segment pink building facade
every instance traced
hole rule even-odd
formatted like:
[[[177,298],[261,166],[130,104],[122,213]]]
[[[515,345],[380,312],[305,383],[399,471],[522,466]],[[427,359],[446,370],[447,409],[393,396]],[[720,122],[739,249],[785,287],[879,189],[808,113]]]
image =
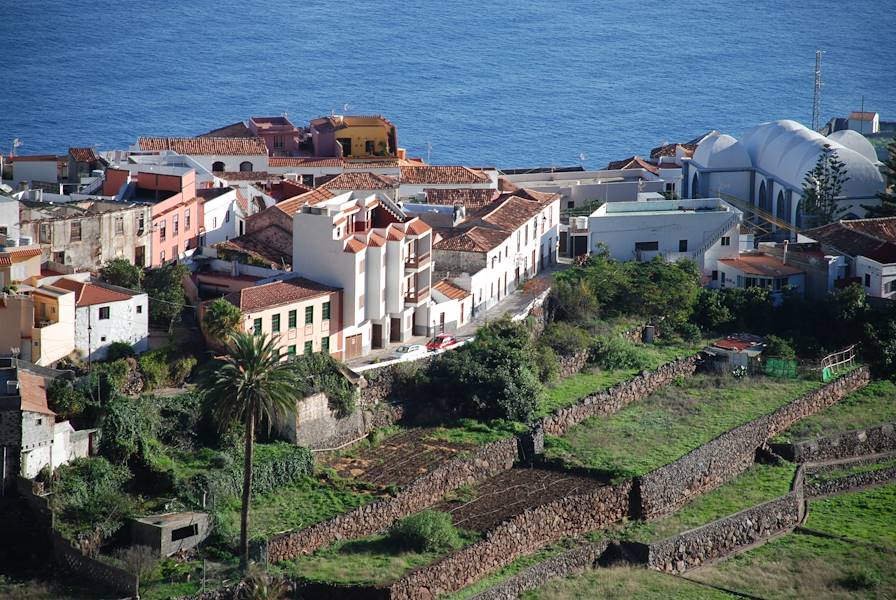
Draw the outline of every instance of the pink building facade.
[[[301,132],[284,116],[276,117],[251,117],[249,121],[249,131],[262,138],[267,148],[269,156],[295,156],[299,154]]]

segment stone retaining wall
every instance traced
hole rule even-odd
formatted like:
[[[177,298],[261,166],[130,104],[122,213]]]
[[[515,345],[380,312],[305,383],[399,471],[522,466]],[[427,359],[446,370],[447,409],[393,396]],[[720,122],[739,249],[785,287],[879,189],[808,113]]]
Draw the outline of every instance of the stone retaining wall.
[[[342,539],[350,539],[372,534],[385,529],[399,519],[429,507],[449,492],[463,485],[471,485],[510,468],[519,458],[518,442],[516,438],[509,438],[484,445],[464,456],[447,461],[428,474],[419,478],[392,497],[376,501],[329,520],[304,529],[275,536],[267,541],[267,560],[274,563],[311,553],[318,549]]]
[[[578,373],[584,368],[588,361],[590,356],[590,350],[584,350],[569,356],[558,355],[557,358],[559,366],[559,376],[562,378],[570,377]]]
[[[569,407],[560,409],[551,415],[542,418],[540,422],[546,434],[559,436],[564,434],[572,427],[593,416],[613,414],[630,403],[642,399],[672,382],[679,377],[689,376],[695,372],[698,354],[670,362],[652,371],[644,371],[640,374],[610,388],[588,396]]]
[[[795,422],[835,403],[845,396],[865,386],[869,381],[869,372],[864,366],[822,387],[808,393],[771,413],[722,434],[713,440],[679,459],[639,478],[636,485],[640,508],[634,516],[639,518],[652,519],[672,513],[694,497],[716,488],[739,474],[752,464],[756,449],[764,444],[768,439],[790,427]]]
[[[432,564],[415,570],[391,585],[391,598],[398,600],[429,600],[460,589],[509,564],[520,556],[531,553],[561,539],[604,528],[628,515],[631,481],[615,486],[604,487],[589,493],[566,497],[528,510],[509,519],[487,533],[485,538]]]
[[[608,545],[607,541],[586,544],[569,550],[531,566],[501,583],[474,596],[469,600],[514,600],[526,591],[534,589],[543,585],[555,578],[581,573],[592,568],[596,563]]]
[[[800,442],[785,444],[772,444],[772,449],[782,457],[795,462],[819,462],[886,452],[896,451],[896,423],[886,423],[876,427],[861,429]]]
[[[648,567],[671,573],[679,573],[725,556],[765,540],[774,535],[790,530],[800,523],[802,498],[795,492],[667,539],[649,545]]]
[[[805,483],[806,496],[810,498],[817,498],[890,482],[896,480],[896,467],[889,468],[855,474],[831,480]]]

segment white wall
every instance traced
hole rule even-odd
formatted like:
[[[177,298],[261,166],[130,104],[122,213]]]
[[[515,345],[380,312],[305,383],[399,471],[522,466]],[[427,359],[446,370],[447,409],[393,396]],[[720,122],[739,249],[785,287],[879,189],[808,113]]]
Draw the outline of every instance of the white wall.
[[[869,295],[882,298],[896,299],[896,263],[882,264],[863,256],[857,256],[854,262],[854,274],[860,279],[860,283]]]
[[[213,172],[212,165],[216,162],[223,162],[225,166],[224,171],[240,171],[240,164],[245,161],[252,163],[252,172],[268,171],[268,159],[267,155],[227,155],[223,156],[201,155],[190,155],[191,158],[209,172]]]
[[[236,200],[236,189],[228,192],[204,202],[203,210],[205,231],[203,245],[213,245],[239,236],[239,221]]]
[[[145,352],[148,348],[148,299],[146,294],[138,294],[127,300],[76,308],[75,327],[75,347],[85,359],[96,360],[104,360],[109,346],[115,342],[124,342],[133,345],[137,353]],[[110,307],[110,315],[108,319],[99,319],[99,311],[100,307]],[[139,306],[141,312],[137,313]]]
[[[53,161],[15,161],[13,164],[13,185],[23,181],[28,182],[34,181],[49,182],[53,183],[57,181],[58,172],[57,163],[54,159]]]
[[[8,240],[13,240],[18,247],[19,244],[20,229],[19,220],[19,201],[4,196],[0,196],[0,227],[6,227],[6,236]]]

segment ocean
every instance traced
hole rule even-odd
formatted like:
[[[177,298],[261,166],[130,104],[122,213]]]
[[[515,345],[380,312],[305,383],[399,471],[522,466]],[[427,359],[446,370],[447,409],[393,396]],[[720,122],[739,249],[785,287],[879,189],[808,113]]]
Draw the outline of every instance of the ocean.
[[[822,122],[864,107],[896,120],[896,10],[891,2],[819,0],[799,3],[759,1],[671,2],[395,1],[322,2],[318,1],[155,0],[94,3],[36,0],[0,0],[0,152],[8,153],[14,137],[23,140],[18,154],[64,152],[69,146],[128,147],[139,135],[190,136],[255,115],[287,114],[296,125],[328,113],[384,114],[398,126],[399,145],[433,163],[517,167],[583,164],[594,169],[668,141],[685,141],[712,128],[737,135],[759,122],[787,117],[809,124],[812,106],[815,49],[823,49]]]

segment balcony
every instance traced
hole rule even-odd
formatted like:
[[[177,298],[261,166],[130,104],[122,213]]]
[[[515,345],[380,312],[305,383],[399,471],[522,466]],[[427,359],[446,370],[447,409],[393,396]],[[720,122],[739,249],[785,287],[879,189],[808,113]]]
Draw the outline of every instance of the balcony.
[[[405,270],[416,270],[426,266],[431,263],[431,253],[427,252],[426,254],[410,256],[405,260]]]
[[[405,302],[411,304],[416,304],[425,300],[429,297],[429,287],[418,290],[409,290],[405,295]]]

